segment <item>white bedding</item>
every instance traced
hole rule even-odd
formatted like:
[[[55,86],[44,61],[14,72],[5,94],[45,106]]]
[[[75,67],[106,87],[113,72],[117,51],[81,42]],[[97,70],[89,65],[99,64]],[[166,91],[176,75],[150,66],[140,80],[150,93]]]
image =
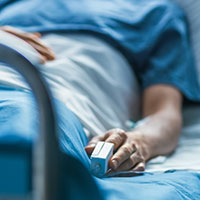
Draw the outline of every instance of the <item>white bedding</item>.
[[[139,118],[139,112],[140,108],[139,103],[139,92],[138,85],[132,70],[122,55],[108,45],[104,42],[91,36],[85,35],[48,34],[42,37],[44,42],[52,48],[56,55],[56,60],[48,62],[44,65],[40,65],[40,69],[48,82],[55,96],[66,104],[79,118],[86,129],[89,136],[102,134],[109,129],[117,127],[119,128],[126,129],[126,121],[131,118],[135,120]],[[20,80],[20,78],[16,73],[8,71],[8,68],[1,67],[0,74],[0,83],[16,87],[27,88]]]
[[[89,135],[101,134],[108,129],[115,127],[126,129],[125,121],[131,118],[137,119],[139,115],[139,91],[137,83],[130,67],[122,55],[105,43],[93,37],[85,35],[61,35],[49,34],[44,37],[44,41],[56,51],[56,60],[40,66],[40,68],[54,93],[55,96],[62,101],[78,116]],[[177,150],[170,157],[163,157],[151,161],[147,166],[147,171],[164,171],[170,169],[179,169],[200,170],[200,106],[186,108],[184,111],[184,121],[185,123]],[[1,66],[0,71],[0,84],[10,85],[24,89],[27,88],[16,73],[8,71],[8,68]]]
[[[183,108],[183,117],[184,125],[179,142],[178,147],[175,152],[171,155],[167,157],[162,157],[158,159],[153,160],[149,163],[147,167],[147,171],[164,171],[172,169],[176,169],[181,170],[181,169],[194,170],[200,171],[200,105],[191,105]]]

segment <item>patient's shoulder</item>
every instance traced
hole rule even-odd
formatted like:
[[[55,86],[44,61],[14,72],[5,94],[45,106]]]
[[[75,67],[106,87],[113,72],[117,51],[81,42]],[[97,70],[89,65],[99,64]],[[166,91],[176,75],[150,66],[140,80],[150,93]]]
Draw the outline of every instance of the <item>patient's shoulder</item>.
[[[153,26],[157,31],[157,33],[163,33],[165,29],[166,30],[170,29],[177,30],[181,27],[179,26],[186,28],[187,20],[186,14],[182,8],[177,4],[176,5],[175,0],[152,0],[147,2],[146,7],[147,12],[146,13],[147,17],[146,21],[151,27]],[[145,1],[147,0],[143,0],[143,4]]]

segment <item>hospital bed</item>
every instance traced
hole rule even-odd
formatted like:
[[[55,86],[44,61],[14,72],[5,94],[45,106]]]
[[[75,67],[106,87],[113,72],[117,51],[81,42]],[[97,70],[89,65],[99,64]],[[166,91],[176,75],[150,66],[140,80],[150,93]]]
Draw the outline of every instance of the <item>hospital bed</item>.
[[[0,143],[0,199],[39,199],[43,200],[60,199],[127,199],[125,193],[123,194],[123,188],[127,189],[130,188],[129,180],[134,180],[129,191],[134,191],[134,199],[154,199],[152,193],[160,189],[161,197],[155,196],[155,199],[200,199],[200,194],[196,192],[200,187],[200,177],[199,173],[182,171],[175,173],[171,170],[164,173],[145,173],[141,176],[123,179],[117,178],[104,179],[100,180],[93,179],[86,168],[77,160],[69,155],[63,153],[59,148],[59,143],[57,137],[57,124],[54,104],[51,93],[46,83],[34,62],[21,54],[20,52],[4,44],[0,44],[0,62],[6,63],[22,74],[27,82],[30,86],[37,102],[40,120],[40,130],[39,139],[30,143],[25,140],[16,141],[15,143],[6,140]],[[188,105],[184,110],[185,126],[183,130],[185,138],[192,132],[200,132],[200,105]],[[146,195],[138,194],[138,190],[142,190],[142,186]],[[194,138],[196,141],[200,140],[199,135],[195,134]],[[185,189],[181,188],[189,182],[191,183]],[[115,191],[110,185],[117,187]],[[71,172],[65,175],[67,170]],[[163,189],[163,185],[168,187]],[[69,185],[64,188],[63,185]],[[105,185],[104,189],[101,184]],[[23,145],[23,142],[28,144]],[[193,196],[191,191],[194,191]],[[117,194],[113,195],[114,191]]]
[[[54,165],[59,162],[53,159],[59,159],[58,152],[57,143],[57,139],[55,133],[55,121],[52,108],[51,101],[46,88],[43,82],[40,77],[41,76],[36,68],[21,55],[17,52],[13,50],[8,47],[1,44],[0,48],[1,56],[1,62],[7,63],[13,67],[21,73],[25,78],[30,85],[34,92],[36,98],[38,102],[38,107],[40,111],[40,118],[41,122],[40,131],[41,136],[40,143],[41,147],[38,147],[38,149],[43,149],[44,152],[41,155],[43,156],[38,157],[35,163],[40,162],[41,169],[35,168],[35,176],[34,174],[35,179],[39,178],[39,175],[37,175],[37,170],[45,172],[45,173],[42,173],[42,177],[40,177],[40,181],[35,180],[36,183],[37,181],[36,188],[38,185],[41,190],[40,194],[45,198],[45,194],[43,194],[42,190],[47,190],[49,195],[51,193],[52,189],[50,185],[54,180],[52,180],[51,174],[58,176],[58,173],[53,170],[58,168]],[[49,173],[48,172],[50,166],[52,167],[53,173]],[[44,176],[46,172],[49,176]],[[49,161],[55,164],[49,164]],[[17,154],[17,150],[13,151]],[[44,185],[39,184],[44,182]],[[51,196],[55,196],[52,193]],[[49,166],[48,169],[45,167]],[[51,141],[48,140],[51,138]],[[30,168],[30,163],[29,166]]]
[[[1,179],[0,183],[1,189],[1,194],[0,199],[39,199],[43,200],[58,199],[74,199],[74,196],[70,198],[71,193],[65,190],[65,195],[63,191],[62,185],[67,184],[73,185],[69,175],[65,181],[64,170],[70,169],[71,173],[76,175],[72,177],[74,181],[77,179],[81,182],[82,177],[87,183],[87,187],[91,189],[89,193],[86,187],[84,190],[84,185],[81,186],[85,194],[78,194],[81,199],[89,199],[95,197],[95,199],[101,199],[96,185],[90,177],[89,173],[80,162],[74,158],[62,153],[60,150],[57,137],[56,118],[54,112],[54,108],[50,92],[39,70],[23,55],[15,49],[10,48],[4,44],[0,44],[0,62],[5,63],[19,72],[26,80],[32,90],[36,100],[38,108],[40,121],[39,138],[34,144],[23,145],[22,139],[20,142],[21,147],[19,147],[18,141],[14,142],[6,142],[2,139],[0,147],[1,151],[0,156],[1,170]],[[1,196],[8,193],[11,196]],[[5,168],[12,164],[11,168]],[[76,172],[72,173],[72,168]],[[14,179],[14,185],[11,183]],[[34,146],[34,150],[32,150],[32,146]],[[78,190],[78,185],[75,186]],[[14,177],[11,176],[15,173]]]

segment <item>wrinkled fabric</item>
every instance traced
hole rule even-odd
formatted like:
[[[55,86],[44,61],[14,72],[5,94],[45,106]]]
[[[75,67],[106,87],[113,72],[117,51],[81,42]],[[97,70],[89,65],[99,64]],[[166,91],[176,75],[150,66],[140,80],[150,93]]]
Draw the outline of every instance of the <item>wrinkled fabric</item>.
[[[41,65],[37,65],[40,71],[47,82],[54,96],[65,104],[78,117],[90,137],[102,134],[108,130],[116,127],[127,130],[126,121],[130,119],[135,121],[139,119],[140,115],[140,90],[135,76],[124,56],[102,40],[91,35],[73,34],[49,33],[42,36],[42,39],[45,44],[52,49],[55,55],[56,59]],[[0,64],[0,84],[10,86],[14,88],[28,89],[21,76],[17,73],[9,68],[4,66],[6,64]],[[11,47],[20,46],[22,54],[33,58],[33,54],[20,40],[18,41],[14,35],[13,38],[7,37],[8,40]],[[0,34],[0,43],[5,41],[0,32]],[[10,35],[2,31],[3,35]]]
[[[128,0],[124,1],[120,0],[96,0],[92,1],[88,0],[52,0],[48,1],[36,0],[29,0],[13,1],[5,0],[0,2],[0,25],[12,25],[27,31],[36,31],[45,32],[49,31],[88,32],[104,39],[125,55],[135,71],[143,89],[155,84],[169,84],[179,89],[184,95],[188,99],[196,101],[200,101],[200,88],[197,79],[196,70],[193,61],[193,57],[189,42],[188,33],[188,29],[185,16],[182,11],[169,0]]]
[[[121,178],[105,178],[101,179],[93,177],[101,193],[105,200],[120,200],[124,199],[129,200],[167,200],[171,199],[182,200],[200,200],[200,174],[198,173],[183,171],[174,171],[176,170],[163,173],[146,173],[142,176]],[[21,146],[21,149],[28,149],[23,146],[28,144],[32,145],[37,137],[38,125],[37,109],[32,96],[30,93],[23,92],[16,90],[1,87],[0,96],[0,124],[2,128],[0,134],[0,145],[11,144],[14,146]],[[85,167],[84,170],[88,170],[90,165],[90,161],[83,147],[87,144],[87,137],[79,121],[73,113],[64,106],[61,102],[54,100],[54,104],[56,108],[57,123],[60,147],[65,154],[73,156],[82,162]],[[62,177],[68,176],[76,172],[65,171],[67,172]],[[76,191],[76,196],[78,195],[78,191]],[[87,182],[85,182],[85,186],[87,186]]]

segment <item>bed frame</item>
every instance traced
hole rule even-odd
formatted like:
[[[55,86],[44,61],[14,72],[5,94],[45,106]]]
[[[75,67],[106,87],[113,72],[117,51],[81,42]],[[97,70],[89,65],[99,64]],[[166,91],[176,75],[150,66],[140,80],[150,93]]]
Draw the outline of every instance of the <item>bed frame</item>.
[[[7,199],[18,200],[26,199],[47,200],[70,199],[74,199],[74,192],[80,191],[81,199],[102,199],[99,191],[92,177],[80,162],[74,158],[61,152],[59,145],[57,134],[56,119],[54,112],[54,108],[51,93],[47,86],[46,82],[37,68],[34,64],[19,52],[4,44],[0,44],[0,62],[4,63],[19,72],[25,79],[32,90],[38,106],[40,122],[40,133],[39,140],[33,145],[32,168],[31,185],[31,189],[28,194],[13,196],[5,195],[7,196],[0,196],[0,200]],[[67,176],[65,175],[67,170],[72,170]],[[70,191],[72,187],[75,187],[75,191]],[[64,187],[64,185],[70,185],[70,187]],[[88,184],[80,184],[84,182]],[[67,192],[66,188],[69,188]]]

